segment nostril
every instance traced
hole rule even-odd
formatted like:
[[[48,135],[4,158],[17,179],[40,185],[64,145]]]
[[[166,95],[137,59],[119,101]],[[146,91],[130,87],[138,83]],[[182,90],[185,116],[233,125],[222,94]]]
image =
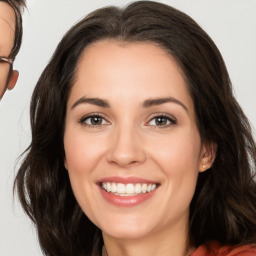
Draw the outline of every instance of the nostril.
[[[108,162],[122,167],[129,166],[135,166],[140,164],[144,162],[146,158],[144,153],[143,149],[141,149],[129,147],[129,145],[126,146],[128,147],[123,146],[122,148],[118,147],[115,148],[108,153],[107,158]]]
[[[145,158],[145,155],[143,145],[139,136],[135,130],[134,131],[134,127],[129,124],[125,123],[127,124],[122,124],[122,128],[120,126],[118,132],[116,129],[115,133],[111,139],[112,139],[107,156],[107,160],[112,164],[116,164],[123,167],[126,166],[133,166],[138,164],[144,162]]]
[[[117,159],[115,160],[113,160],[109,161],[110,164],[115,165],[121,167],[129,167],[136,166],[141,164],[141,161],[134,161],[136,160],[131,161],[122,159],[123,160]]]

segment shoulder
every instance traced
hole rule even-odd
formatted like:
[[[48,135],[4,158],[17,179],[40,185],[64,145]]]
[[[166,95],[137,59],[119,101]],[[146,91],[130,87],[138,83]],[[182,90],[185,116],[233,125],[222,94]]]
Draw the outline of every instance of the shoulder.
[[[256,256],[256,244],[246,245],[237,245],[227,246],[229,245],[222,246],[217,242],[209,242],[207,243],[202,245],[197,248],[191,255],[192,256]]]

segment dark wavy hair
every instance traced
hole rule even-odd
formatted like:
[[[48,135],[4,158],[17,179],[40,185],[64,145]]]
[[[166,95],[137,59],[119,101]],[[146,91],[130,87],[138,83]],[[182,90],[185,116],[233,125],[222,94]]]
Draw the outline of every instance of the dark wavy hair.
[[[249,122],[234,97],[229,76],[220,53],[211,39],[194,20],[185,14],[167,5],[149,1],[137,1],[122,9],[115,7],[107,7],[94,11],[71,28],[62,39],[49,63],[43,72],[37,84],[32,97],[30,110],[32,135],[32,142],[24,153],[24,157],[16,177],[15,184],[22,205],[25,211],[35,224],[37,228],[40,245],[46,255],[100,255],[103,242],[101,232],[87,217],[82,211],[73,195],[67,171],[64,166],[65,153],[63,143],[64,126],[67,102],[74,80],[79,59],[87,46],[99,40],[113,39],[125,42],[150,42],[156,44],[174,57],[182,70],[187,84],[188,90],[193,100],[197,118],[197,123],[202,141],[217,144],[217,154],[213,166],[207,171],[199,174],[196,190],[190,206],[190,241],[197,246],[210,240],[215,240],[223,244],[241,244],[256,243],[256,185],[254,180],[256,161],[256,147],[252,134]]]
[[[15,20],[16,18],[15,27],[15,32],[14,45],[10,54],[8,57],[14,59],[18,53],[19,52],[22,40],[23,33],[22,20],[22,14],[23,10],[26,6],[26,0],[0,0],[0,2],[4,2],[9,4],[13,9],[15,12]]]

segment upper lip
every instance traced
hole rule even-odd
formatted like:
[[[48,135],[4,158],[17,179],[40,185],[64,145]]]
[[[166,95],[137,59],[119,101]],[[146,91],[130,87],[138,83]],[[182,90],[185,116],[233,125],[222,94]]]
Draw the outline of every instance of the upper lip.
[[[129,177],[111,176],[113,177],[106,177],[101,179],[96,183],[103,183],[110,182],[126,184],[133,183],[138,183],[155,184],[159,184],[159,182],[138,177],[133,176]]]

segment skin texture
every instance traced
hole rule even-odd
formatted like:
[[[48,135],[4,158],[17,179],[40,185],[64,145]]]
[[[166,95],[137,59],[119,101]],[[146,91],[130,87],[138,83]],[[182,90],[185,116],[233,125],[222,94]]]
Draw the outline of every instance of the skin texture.
[[[0,56],[7,57],[9,56],[13,47],[14,42],[15,22],[15,14],[13,9],[7,3],[1,2],[0,3]],[[13,89],[15,85],[18,78],[18,71],[14,70],[8,78],[10,68],[10,64],[6,63],[0,63],[0,100],[8,87],[8,89]]]
[[[66,157],[65,163],[76,199],[87,216],[102,230],[105,245],[109,256],[120,255],[170,255],[170,251],[177,256],[186,255],[193,250],[193,245],[188,245],[188,228],[189,206],[195,190],[198,173],[204,171],[212,165],[214,154],[209,146],[202,144],[195,120],[195,114],[193,102],[188,92],[180,69],[173,58],[159,47],[149,43],[123,43],[115,41],[105,40],[93,44],[87,48],[79,62],[75,81],[68,100],[64,139],[64,144]],[[138,205],[130,207],[119,207],[108,202],[102,197],[97,181],[112,176],[121,177],[137,177],[149,180],[160,185],[150,199]],[[176,102],[170,102],[144,107],[144,100],[171,97],[181,102],[184,106]],[[107,101],[110,107],[104,107],[89,103],[75,103],[82,98],[99,98]],[[100,125],[92,125],[89,117],[96,114],[103,117]],[[163,126],[156,122],[155,116],[168,116]],[[176,120],[176,125],[169,121],[169,117]]]

